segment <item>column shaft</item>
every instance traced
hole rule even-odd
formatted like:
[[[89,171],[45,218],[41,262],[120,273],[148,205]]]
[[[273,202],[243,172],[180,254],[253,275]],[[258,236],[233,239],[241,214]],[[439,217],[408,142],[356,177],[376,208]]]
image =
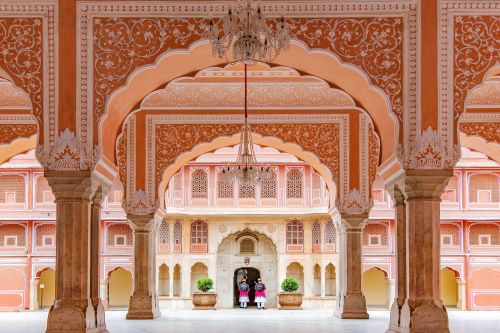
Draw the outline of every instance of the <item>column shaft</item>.
[[[107,332],[104,320],[104,308],[98,306],[100,302],[94,306],[92,297],[99,295],[92,291],[92,286],[100,281],[91,266],[95,263],[92,250],[95,240],[93,236],[91,221],[91,201],[94,195],[91,182],[90,171],[46,171],[45,175],[56,199],[56,289],[56,299],[49,312],[48,318],[47,333],[54,333]]]
[[[342,216],[343,231],[341,232],[342,244],[341,250],[344,263],[342,266],[342,282],[341,280],[342,290],[340,296],[339,303],[337,315],[344,319],[369,319],[366,307],[366,301],[361,289],[362,267],[362,230],[367,220],[367,214],[363,215],[348,215]]]
[[[129,308],[126,319],[154,319],[160,315],[157,290],[156,289],[156,274],[155,269],[156,265],[156,249],[155,245],[156,227],[156,222],[153,215],[146,215],[142,216],[136,215],[129,215],[128,218],[132,225],[134,232],[134,292],[130,299]]]

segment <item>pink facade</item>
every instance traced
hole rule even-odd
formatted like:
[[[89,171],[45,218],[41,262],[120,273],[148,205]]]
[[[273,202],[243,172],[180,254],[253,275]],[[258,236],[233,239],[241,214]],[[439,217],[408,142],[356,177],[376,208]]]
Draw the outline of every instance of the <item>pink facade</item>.
[[[441,208],[441,267],[451,269],[455,274],[460,302],[459,307],[470,310],[500,309],[500,206],[499,193],[500,167],[480,154],[464,149],[464,156],[455,169],[455,174],[444,193]],[[43,172],[31,152],[17,156],[0,167],[0,310],[12,310],[37,309],[40,301],[32,295],[39,292],[37,283],[43,271],[55,266],[55,211],[54,198],[43,176]],[[182,213],[186,208],[206,214],[218,209],[262,210],[291,211],[297,214],[328,214],[328,191],[323,180],[307,165],[298,161],[283,161],[271,164],[276,176],[261,188],[253,189],[239,188],[235,185],[222,183],[218,178],[221,164],[214,161],[198,160],[186,165],[170,182],[165,199],[173,213]],[[363,235],[363,271],[376,267],[383,271],[389,281],[395,279],[395,227],[392,201],[386,191],[376,182],[373,189],[375,202]],[[122,187],[116,182],[105,201],[101,215],[101,282],[104,287],[114,269],[123,268],[132,272],[133,234],[121,209]],[[166,254],[186,251],[203,255],[210,241],[208,227],[204,220],[193,218],[190,229],[184,229],[190,236],[183,239],[183,229],[177,223],[161,224],[158,234],[158,254]],[[313,223],[310,231],[312,248],[306,250],[316,253],[336,253],[338,234],[334,222],[324,224]],[[286,231],[286,252],[291,254],[304,252],[304,227],[299,220],[287,222]],[[183,240],[190,239],[190,244],[182,244]]]

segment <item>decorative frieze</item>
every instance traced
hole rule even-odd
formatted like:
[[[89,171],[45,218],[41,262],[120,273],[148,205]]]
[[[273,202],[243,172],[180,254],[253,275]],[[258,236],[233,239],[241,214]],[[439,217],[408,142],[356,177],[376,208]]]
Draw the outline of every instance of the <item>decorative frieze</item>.
[[[151,195],[147,194],[144,190],[133,191],[129,196],[129,199],[125,200],[123,204],[123,207],[127,215],[135,215],[139,216],[144,215],[151,215],[155,213],[158,209],[160,205],[159,200],[153,199]]]

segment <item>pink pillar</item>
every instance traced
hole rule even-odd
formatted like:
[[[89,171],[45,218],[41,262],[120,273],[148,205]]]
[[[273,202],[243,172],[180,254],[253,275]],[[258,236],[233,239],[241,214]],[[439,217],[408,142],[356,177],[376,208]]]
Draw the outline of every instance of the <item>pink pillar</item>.
[[[399,312],[394,305],[391,311],[391,325],[388,332],[420,333],[449,333],[448,319],[447,312],[440,298],[440,208],[441,196],[452,174],[452,170],[407,170],[404,180],[404,193],[406,197],[406,237],[400,238],[398,242],[405,238],[407,259],[405,267],[398,266],[398,273],[406,275],[406,296]]]

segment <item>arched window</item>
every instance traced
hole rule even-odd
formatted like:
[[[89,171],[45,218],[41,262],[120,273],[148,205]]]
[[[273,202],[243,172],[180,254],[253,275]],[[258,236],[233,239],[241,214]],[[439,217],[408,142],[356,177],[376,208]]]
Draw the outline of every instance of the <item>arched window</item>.
[[[325,228],[324,240],[325,244],[325,252],[335,252],[336,248],[336,230],[332,220],[331,222],[331,220],[326,223]]]
[[[207,174],[204,170],[198,169],[193,172],[191,176],[192,178],[192,198],[207,198],[208,196],[208,178]]]
[[[272,171],[271,170],[271,175],[272,176],[267,179],[262,180],[261,185],[261,198],[267,198],[271,199],[277,197],[276,180],[276,174]]]
[[[225,199],[229,199],[233,198],[233,183],[231,177],[227,177],[223,176],[222,172],[219,172],[218,177],[217,184],[218,194],[218,198]]]
[[[182,251],[182,225],[180,221],[176,221],[174,225],[173,231],[173,235],[174,247],[173,252],[177,253],[181,253]]]
[[[313,252],[317,252],[315,253],[321,252],[321,227],[319,221],[315,221],[313,224],[312,229],[312,248]]]
[[[294,199],[302,199],[303,197],[303,176],[302,172],[298,169],[291,169],[287,174],[287,198]]]
[[[107,246],[133,246],[133,235],[131,227],[126,223],[115,223],[108,226],[107,232]]]
[[[293,220],[288,223],[286,232],[287,246],[287,252],[303,252],[303,248],[304,232],[303,224],[297,220]]]
[[[208,240],[208,227],[206,223],[200,220],[191,223],[191,252],[207,252],[208,246],[207,248]]]
[[[254,241],[248,238],[244,239],[240,242],[240,253],[243,254],[253,254],[255,251]]]
[[[158,238],[159,246],[159,251],[162,252],[169,252],[170,234],[170,228],[168,222],[164,220],[160,225],[158,234],[159,240]]]

